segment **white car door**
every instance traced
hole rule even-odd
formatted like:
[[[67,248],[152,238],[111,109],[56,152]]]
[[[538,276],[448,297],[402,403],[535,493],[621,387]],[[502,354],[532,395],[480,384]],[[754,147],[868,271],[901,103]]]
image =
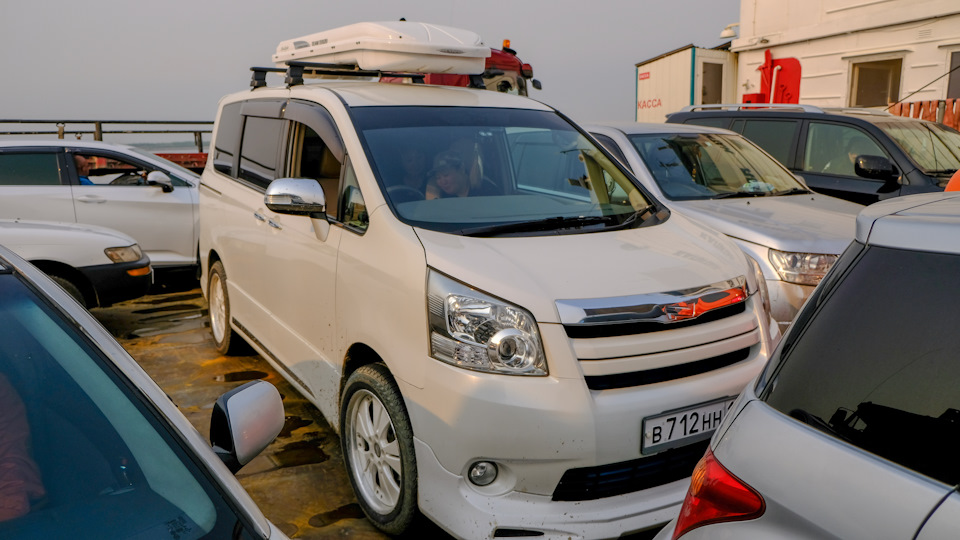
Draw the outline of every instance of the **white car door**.
[[[68,223],[76,221],[71,181],[63,149],[59,147],[9,147],[0,149],[0,218],[55,221]]]
[[[74,187],[74,204],[77,222],[102,226],[118,230],[135,238],[156,267],[192,265],[196,262],[195,224],[196,190],[190,186],[173,186],[172,191],[160,185],[147,185],[146,175],[158,168],[145,162],[117,152],[78,148],[70,150],[71,156],[80,156],[90,164],[89,182],[80,179]]]

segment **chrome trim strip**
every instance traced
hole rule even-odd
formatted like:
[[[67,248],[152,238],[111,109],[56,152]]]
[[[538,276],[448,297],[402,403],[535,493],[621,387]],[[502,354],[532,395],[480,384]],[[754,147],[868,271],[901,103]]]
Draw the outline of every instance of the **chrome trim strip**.
[[[741,288],[747,293],[746,279],[743,275],[732,279],[700,287],[668,292],[592,299],[565,299],[556,301],[559,316],[562,324],[599,324],[633,322],[661,322],[666,323],[675,322],[665,315],[664,307],[683,302],[694,301],[707,295],[724,291],[733,288]]]

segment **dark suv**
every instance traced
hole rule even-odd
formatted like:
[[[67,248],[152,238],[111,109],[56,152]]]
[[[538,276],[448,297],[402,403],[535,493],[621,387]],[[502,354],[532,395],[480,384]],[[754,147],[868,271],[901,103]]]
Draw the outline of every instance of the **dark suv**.
[[[696,124],[731,129],[750,139],[805,180],[809,187],[821,193],[863,204],[870,204],[879,200],[906,194],[940,191],[960,166],[960,133],[938,123],[896,116],[872,109],[825,109],[804,105],[752,104],[692,106],[667,116],[667,122]]]

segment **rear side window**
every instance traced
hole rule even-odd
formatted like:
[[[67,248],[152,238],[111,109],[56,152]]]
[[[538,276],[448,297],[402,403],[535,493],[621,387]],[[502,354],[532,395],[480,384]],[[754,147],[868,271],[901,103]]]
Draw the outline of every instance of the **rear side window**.
[[[751,119],[749,120],[739,120],[731,127],[762,148],[769,154],[780,162],[790,167],[792,166],[792,150],[795,146],[796,136],[801,122],[792,120],[767,120]]]
[[[0,157],[0,185],[61,185],[59,173],[58,158],[57,153],[2,153]]]
[[[271,118],[264,118],[251,116],[246,118],[244,125],[240,161],[240,165],[238,177],[264,189],[276,178],[278,146],[283,125],[282,120]]]
[[[241,102],[223,106],[219,119],[216,139],[214,142],[213,159],[214,169],[231,177],[234,173],[233,169],[240,140],[241,118]]]
[[[805,311],[818,310],[810,317],[800,316],[792,332],[801,332],[771,378],[763,399],[780,411],[858,447],[950,485],[960,484],[960,462],[954,458],[960,435],[960,334],[953,326],[957,313],[956,299],[960,296],[960,255],[915,252],[870,246],[819,306],[808,304]]]

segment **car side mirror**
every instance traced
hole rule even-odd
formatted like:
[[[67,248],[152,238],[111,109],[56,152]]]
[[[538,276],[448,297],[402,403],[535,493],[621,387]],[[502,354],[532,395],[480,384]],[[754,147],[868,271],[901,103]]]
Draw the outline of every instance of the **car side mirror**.
[[[885,156],[859,155],[854,159],[854,168],[855,174],[861,177],[871,179],[881,180],[887,183],[895,183],[899,176],[899,171]]]
[[[211,416],[210,439],[214,451],[234,474],[265,449],[277,436],[283,427],[285,420],[282,399],[277,389],[269,382],[259,380],[247,383],[224,394],[216,401]]]
[[[305,178],[280,178],[271,182],[268,187],[264,196],[264,204],[270,210],[282,214],[310,216],[316,237],[321,241],[325,241],[329,230],[329,223],[326,218],[326,207],[324,190],[317,180]]]
[[[534,78],[531,82],[532,86],[537,90],[541,90],[542,89],[542,85],[540,81]]]
[[[159,185],[164,193],[168,193],[174,190],[171,178],[165,173],[161,171],[152,171],[147,174],[146,182],[148,186],[157,186]]]

